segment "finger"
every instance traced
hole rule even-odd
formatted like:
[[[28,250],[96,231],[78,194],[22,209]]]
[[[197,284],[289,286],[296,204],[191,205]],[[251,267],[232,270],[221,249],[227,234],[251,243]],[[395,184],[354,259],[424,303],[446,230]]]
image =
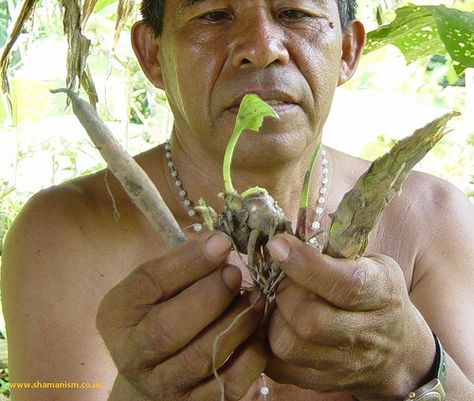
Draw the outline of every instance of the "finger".
[[[207,400],[212,401],[220,401],[224,399],[228,401],[240,400],[248,394],[254,382],[258,379],[265,368],[267,355],[267,349],[264,340],[256,336],[252,336],[235,351],[226,363],[226,364],[219,372],[219,381],[214,376],[203,382],[192,391],[190,400],[195,401]],[[255,394],[251,394],[249,399],[256,399],[261,397],[256,393],[260,390],[255,387]]]
[[[228,308],[232,301],[239,293],[241,278],[239,267],[227,265],[210,274],[184,290],[173,298],[163,303],[155,305],[142,320],[127,335],[134,340],[127,342],[126,354],[131,356],[131,360],[127,361],[127,370],[137,369],[141,370],[153,367],[163,360],[181,349],[216,319]],[[235,286],[231,287],[226,282],[230,282]]]
[[[362,311],[355,314],[339,308],[330,303],[323,298],[286,278],[279,287],[276,297],[276,302],[278,310],[282,317],[299,339],[309,343],[329,346],[348,347],[352,346],[357,340],[358,333],[362,327],[365,327],[365,318]]]
[[[292,280],[337,306],[347,310],[374,310],[383,307],[392,300],[393,293],[400,284],[401,271],[399,266],[391,258],[380,255],[372,258],[359,258],[355,260],[339,259],[322,254],[311,246],[288,234],[281,234],[272,238],[267,245],[271,255],[278,265]]]
[[[323,370],[331,368],[343,362],[343,354],[336,348],[331,346],[321,345],[317,345],[302,340],[283,317],[280,311],[277,308],[272,315],[268,328],[268,339],[271,350],[274,355],[283,360],[297,365],[311,367]]]
[[[254,333],[263,316],[264,302],[259,303],[254,307],[250,307],[253,303],[247,297],[241,296],[230,307],[226,315],[211,325],[182,349],[178,352],[155,367],[152,375],[156,380],[163,381],[176,385],[177,380],[180,388],[192,388],[203,380],[213,375],[213,354],[216,353],[215,366],[219,367],[242,343]]]
[[[340,392],[346,385],[345,381],[339,381],[324,371],[320,371],[307,367],[299,366],[280,359],[271,353],[268,357],[265,372],[270,378],[279,383],[284,384],[292,384],[304,389],[311,389],[313,390],[308,397],[308,399],[314,398],[314,394],[313,389],[317,388],[319,392],[324,393],[323,400],[328,401],[354,400],[349,393],[345,393]]]
[[[222,233],[214,232],[207,232],[193,238],[174,248],[169,252],[161,257],[146,263],[135,270],[108,293],[101,302],[97,315],[97,326],[103,337],[114,336],[117,330],[135,326],[156,302],[162,302],[172,297],[190,285],[213,271],[220,266],[228,254],[231,246],[229,238]]]
[[[341,342],[336,345],[319,344],[317,345],[301,340],[284,319],[278,309],[276,309],[269,323],[268,332],[268,338],[272,355],[285,362],[299,367],[311,369],[314,383],[318,383],[318,389],[321,384],[332,391],[360,382],[361,373],[369,373],[375,366],[379,366],[386,358],[387,347],[383,342],[384,338],[379,338],[372,328],[360,332],[358,336],[354,336],[352,342]],[[334,332],[334,336],[338,337],[340,333]],[[334,387],[336,383],[342,386]],[[381,353],[382,348],[385,352]]]
[[[315,383],[314,379],[315,373],[314,369],[309,368],[296,365],[278,358],[276,355],[270,353],[267,359],[267,363],[265,368],[265,372],[270,378],[279,383],[284,384],[294,384],[304,388],[315,388]]]

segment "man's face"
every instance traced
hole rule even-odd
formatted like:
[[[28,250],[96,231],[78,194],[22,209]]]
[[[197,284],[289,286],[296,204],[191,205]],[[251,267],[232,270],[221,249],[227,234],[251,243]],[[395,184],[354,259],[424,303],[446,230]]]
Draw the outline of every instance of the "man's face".
[[[233,127],[239,103],[246,93],[255,93],[265,100],[271,101],[281,120],[267,119],[259,133],[244,135],[237,146],[240,162],[264,166],[270,161],[281,163],[294,157],[319,136],[330,109],[334,91],[338,83],[341,64],[341,31],[336,0],[166,0],[163,34],[159,39],[159,59],[164,86],[175,118],[176,133],[195,146],[203,146],[222,154]]]

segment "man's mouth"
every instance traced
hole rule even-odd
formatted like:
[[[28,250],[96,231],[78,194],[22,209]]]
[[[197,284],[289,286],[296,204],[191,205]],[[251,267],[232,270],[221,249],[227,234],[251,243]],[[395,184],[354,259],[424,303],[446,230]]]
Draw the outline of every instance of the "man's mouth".
[[[273,110],[279,114],[289,111],[298,105],[296,103],[288,102],[281,100],[273,99],[263,100],[274,109]]]
[[[269,100],[265,100],[266,103],[272,106],[273,105],[285,104],[285,102],[280,100],[270,99]]]
[[[276,112],[280,114],[289,111],[299,105],[296,103],[286,101],[277,99],[261,99],[264,101],[273,108]],[[227,109],[227,111],[228,111],[232,113],[237,113],[240,106],[236,105]]]

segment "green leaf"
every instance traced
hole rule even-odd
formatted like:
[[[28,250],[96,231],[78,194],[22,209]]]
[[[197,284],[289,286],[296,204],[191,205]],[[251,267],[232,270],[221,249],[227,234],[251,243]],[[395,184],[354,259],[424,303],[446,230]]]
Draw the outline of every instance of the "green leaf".
[[[265,117],[272,117],[279,118],[278,115],[271,106],[266,103],[256,95],[252,94],[246,94],[241,102],[237,116],[236,123],[234,130],[240,132],[240,133],[246,129],[249,129],[253,131],[258,132],[262,124]]]
[[[94,8],[94,12],[99,12],[103,9],[110,5],[110,4],[115,3],[118,1],[116,0],[98,0]]]
[[[453,61],[455,71],[459,74],[463,72],[466,67],[474,67],[474,13],[464,12],[454,9],[448,8],[444,6],[431,6],[434,19],[436,20],[438,31],[446,49],[451,57]]]
[[[225,194],[230,194],[235,192],[232,182],[230,172],[230,167],[235,146],[242,132],[247,129],[257,132],[263,123],[264,117],[272,117],[279,118],[278,114],[274,111],[272,107],[266,103],[256,95],[252,94],[246,94],[242,100],[237,114],[236,121],[233,131],[226,148],[223,165],[223,170],[224,190]]]
[[[394,45],[400,49],[408,63],[435,54],[449,54],[452,58],[455,70],[459,75],[466,67],[474,67],[474,12],[465,12],[442,5],[436,6],[425,6],[407,5],[396,10],[396,17],[392,23],[382,26],[367,34],[366,54],[388,44]]]

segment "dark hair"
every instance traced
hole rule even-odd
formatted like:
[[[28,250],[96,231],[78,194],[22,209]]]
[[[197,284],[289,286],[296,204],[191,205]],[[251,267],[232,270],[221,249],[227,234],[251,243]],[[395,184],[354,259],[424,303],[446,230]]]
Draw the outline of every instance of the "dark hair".
[[[165,0],[142,0],[141,9],[142,18],[147,25],[153,29],[157,36],[161,35],[163,27],[163,17],[165,4]],[[338,0],[338,4],[340,17],[341,26],[344,32],[346,30],[350,22],[356,18],[357,6],[357,0]]]

